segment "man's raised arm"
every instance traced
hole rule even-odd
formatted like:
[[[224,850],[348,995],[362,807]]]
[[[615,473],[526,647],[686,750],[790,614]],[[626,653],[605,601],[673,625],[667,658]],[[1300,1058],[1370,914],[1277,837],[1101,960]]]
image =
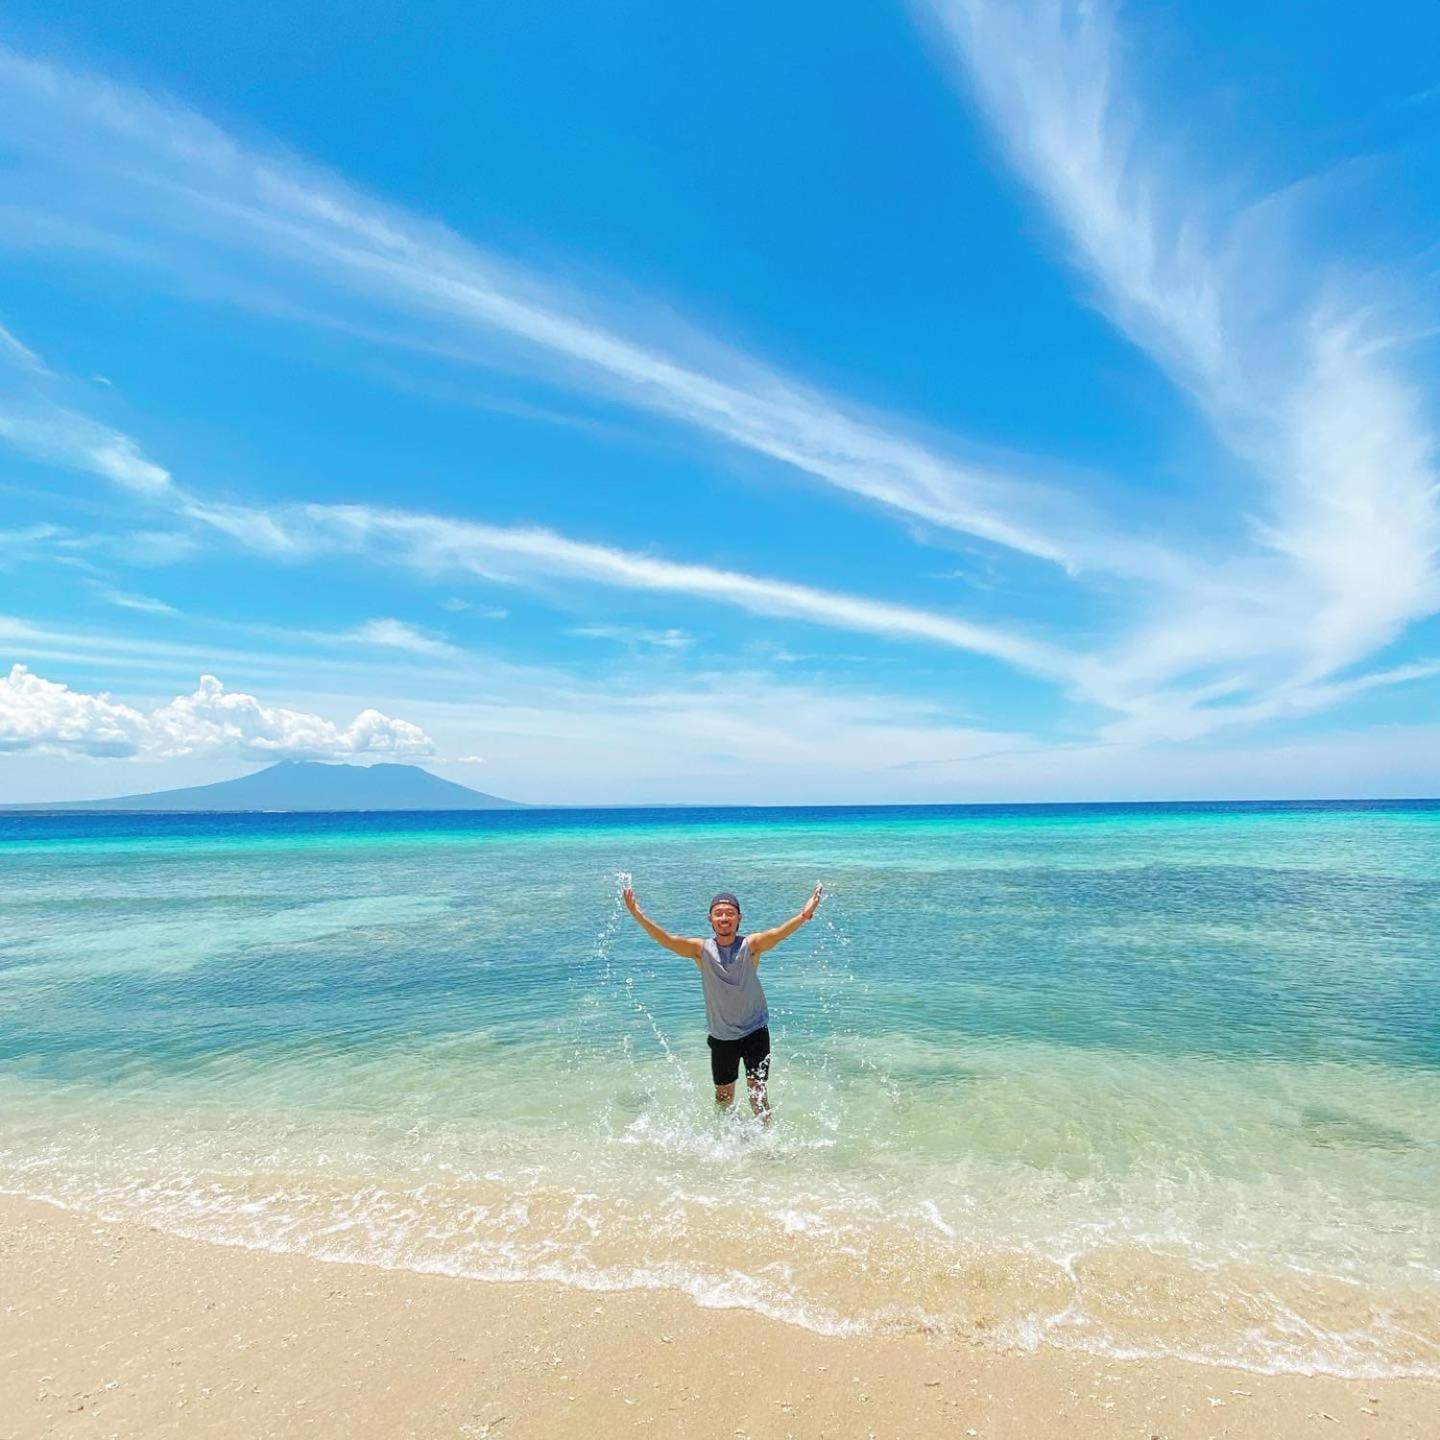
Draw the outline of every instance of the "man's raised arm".
[[[626,887],[623,892],[624,903],[631,914],[646,932],[663,947],[680,956],[699,962],[703,953],[703,942],[699,939],[675,936],[664,930],[643,913],[636,900],[633,889]]]
[[[769,930],[751,934],[748,938],[750,954],[757,964],[762,954],[790,936],[805,923],[812,919],[822,898],[822,886],[817,884],[813,893],[800,912],[784,923]]]

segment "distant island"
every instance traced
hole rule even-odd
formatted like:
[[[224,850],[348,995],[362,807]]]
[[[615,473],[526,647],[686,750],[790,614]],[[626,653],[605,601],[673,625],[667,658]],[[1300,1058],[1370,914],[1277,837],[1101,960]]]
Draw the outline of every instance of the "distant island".
[[[6,811],[142,811],[165,812],[286,811],[309,812],[360,811],[441,811],[513,809],[526,808],[521,803],[490,795],[438,777],[415,765],[387,763],[364,765],[291,760],[278,762],[256,773],[207,785],[104,799],[0,806]]]

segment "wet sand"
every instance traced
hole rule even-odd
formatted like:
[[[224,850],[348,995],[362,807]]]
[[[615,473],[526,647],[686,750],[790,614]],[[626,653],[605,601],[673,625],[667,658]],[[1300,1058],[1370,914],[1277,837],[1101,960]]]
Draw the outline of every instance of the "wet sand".
[[[541,1283],[495,1284],[214,1246],[19,1199],[0,1196],[0,1440],[80,1436],[161,1436],[598,1437],[639,1434],[698,1437],[1084,1437],[1189,1440],[1193,1437],[1432,1439],[1440,1434],[1440,1382],[1264,1375],[1168,1360],[1119,1361],[1049,1350],[1015,1355],[928,1334],[831,1339],[741,1310],[706,1310],[674,1292],[594,1294]]]

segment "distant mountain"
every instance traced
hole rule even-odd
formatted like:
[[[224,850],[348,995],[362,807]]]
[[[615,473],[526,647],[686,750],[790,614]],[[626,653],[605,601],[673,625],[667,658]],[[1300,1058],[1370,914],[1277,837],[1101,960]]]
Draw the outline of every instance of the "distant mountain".
[[[283,761],[250,775],[206,785],[117,798],[0,807],[8,810],[85,811],[336,811],[481,810],[526,808],[518,802],[496,797],[435,776],[418,766],[386,763],[367,766],[306,761]]]

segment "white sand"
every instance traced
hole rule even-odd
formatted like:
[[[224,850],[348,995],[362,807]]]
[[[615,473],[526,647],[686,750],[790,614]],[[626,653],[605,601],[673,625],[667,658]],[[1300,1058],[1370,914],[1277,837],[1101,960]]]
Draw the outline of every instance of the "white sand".
[[[700,1437],[1064,1437],[1189,1440],[1207,1437],[1440,1438],[1440,1382],[1262,1375],[1170,1361],[1115,1362],[1052,1351],[1012,1355],[922,1334],[856,1339],[826,1338],[742,1311],[703,1310],[675,1293],[592,1294],[541,1284],[497,1285],[205,1245],[132,1224],[113,1224],[31,1201],[0,1197],[0,1440],[80,1436],[535,1437],[650,1435]]]

